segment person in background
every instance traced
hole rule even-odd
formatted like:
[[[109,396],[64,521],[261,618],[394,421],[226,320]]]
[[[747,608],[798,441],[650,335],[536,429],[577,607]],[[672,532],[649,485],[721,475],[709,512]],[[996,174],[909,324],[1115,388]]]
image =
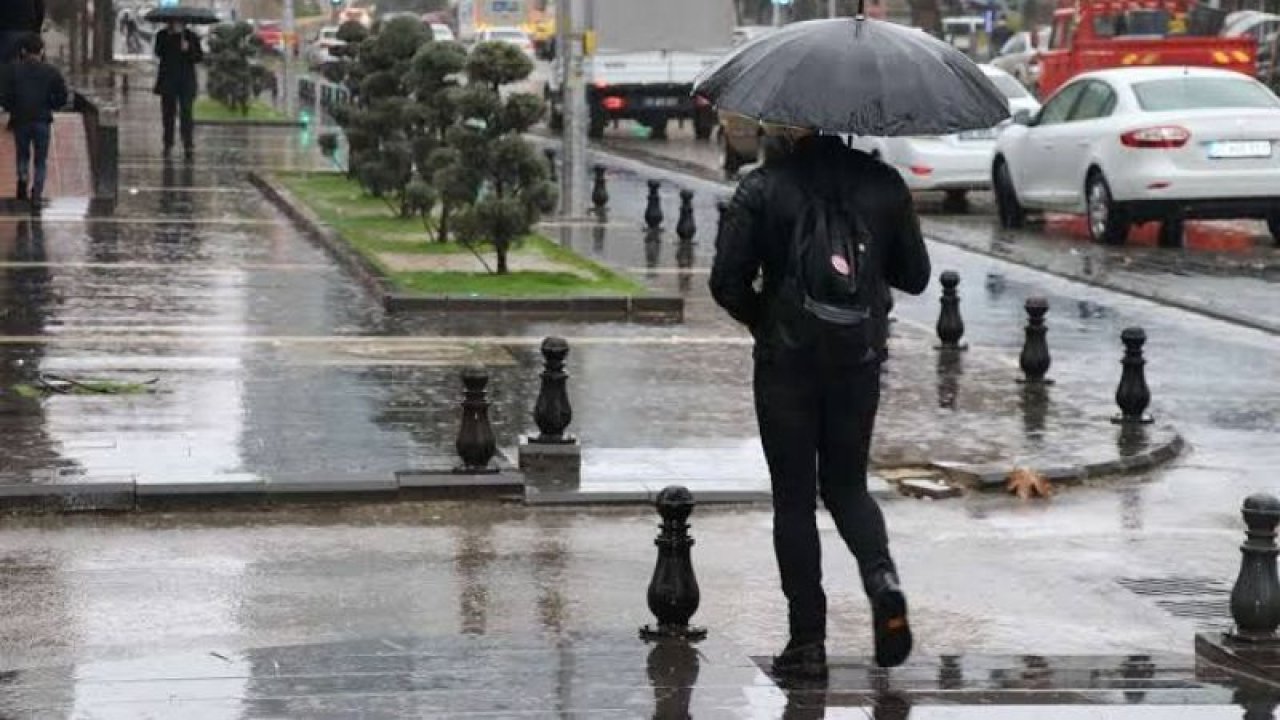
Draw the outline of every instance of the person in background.
[[[171,22],[156,34],[154,49],[160,63],[154,92],[161,97],[162,108],[164,155],[167,159],[173,153],[175,121],[179,122],[186,160],[194,160],[194,128],[193,107],[198,88],[196,65],[204,59],[200,38],[181,22]]]
[[[45,0],[0,0],[0,63],[8,63],[18,58],[23,39],[29,34],[40,34],[45,18]]]
[[[991,33],[991,39],[988,56],[991,57],[996,57],[1013,35],[1012,30],[1009,25],[1007,16],[1001,12]]]
[[[67,105],[68,89],[62,74],[54,67],[43,60],[44,42],[37,34],[28,34],[19,44],[19,59],[8,68],[2,104],[10,114],[15,139],[18,177],[17,199],[31,201],[33,209],[38,209],[43,203],[48,154],[52,135],[53,113]],[[34,162],[34,177],[31,176],[31,166]]]

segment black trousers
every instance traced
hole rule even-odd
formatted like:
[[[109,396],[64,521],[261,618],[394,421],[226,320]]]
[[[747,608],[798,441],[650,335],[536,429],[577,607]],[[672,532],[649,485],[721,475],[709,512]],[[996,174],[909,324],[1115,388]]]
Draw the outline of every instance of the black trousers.
[[[821,549],[816,521],[816,505],[819,495],[832,516],[841,538],[857,560],[865,588],[884,570],[893,570],[883,515],[866,485],[869,448],[880,396],[879,362],[852,363],[845,359],[823,359],[827,353],[817,352],[803,357],[793,353],[767,357],[757,353],[754,384],[757,414],[763,446],[771,474],[774,515],[774,544],[784,593],[788,601],[790,630],[793,641],[825,640],[827,600],[822,587]]]
[[[164,148],[168,149],[174,147],[175,118],[180,122],[181,136],[184,148],[191,150],[194,146],[194,124],[193,113],[194,97],[190,95],[170,94],[161,95],[162,109],[163,133]]]

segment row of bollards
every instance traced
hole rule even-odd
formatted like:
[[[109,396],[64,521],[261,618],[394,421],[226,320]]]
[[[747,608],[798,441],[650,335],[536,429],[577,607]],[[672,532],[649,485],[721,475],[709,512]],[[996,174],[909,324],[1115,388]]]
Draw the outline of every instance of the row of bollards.
[[[1145,378],[1145,365],[1144,348],[1147,338],[1145,330],[1139,327],[1129,327],[1120,334],[1124,349],[1121,378],[1114,397],[1121,412],[1113,418],[1113,422],[1126,425],[1151,423],[1154,419],[1146,413],[1151,401],[1151,394]],[[1023,375],[1019,382],[1031,385],[1048,385],[1053,383],[1048,374],[1052,361],[1047,338],[1046,316],[1050,308],[1047,299],[1040,297],[1030,297],[1024,304],[1027,320],[1023,347],[1019,357],[1019,365]],[[965,351],[968,347],[962,343],[965,327],[961,313],[958,288],[960,281],[958,273],[948,270],[940,274],[941,291],[940,308],[936,331],[939,342],[938,349],[945,352]]]
[[[690,536],[688,519],[695,506],[693,495],[686,487],[672,486],[660,492],[655,501],[662,520],[655,544],[658,549],[657,560],[647,593],[648,606],[658,620],[655,625],[641,628],[641,637],[647,640],[679,639],[695,641],[705,637],[706,630],[690,626],[689,622],[700,604],[700,593],[691,559],[693,540]],[[469,367],[462,372],[463,396],[460,427],[455,447],[462,462],[454,471],[463,474],[489,474],[499,472],[495,464],[497,445],[489,414],[490,405],[487,394],[490,375],[483,367]],[[573,416],[567,389],[566,363],[570,348],[563,338],[547,337],[540,346],[543,361],[539,391],[532,415],[539,432],[529,443],[557,446],[577,443],[567,432]]]

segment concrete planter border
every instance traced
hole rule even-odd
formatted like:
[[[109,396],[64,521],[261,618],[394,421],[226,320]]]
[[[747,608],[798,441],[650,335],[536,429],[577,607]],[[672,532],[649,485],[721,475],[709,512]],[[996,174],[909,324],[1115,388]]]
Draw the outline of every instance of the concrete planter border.
[[[371,293],[388,312],[459,312],[523,316],[552,316],[563,319],[610,321],[615,320],[662,323],[683,322],[684,298],[676,295],[620,296],[583,296],[563,298],[489,298],[437,295],[414,295],[397,292],[382,270],[354,249],[331,227],[271,176],[251,171],[249,181],[306,233],[306,235],[329,253]]]
[[[275,128],[301,128],[307,125],[299,120],[227,120],[197,119],[193,122],[196,126],[217,127]]]

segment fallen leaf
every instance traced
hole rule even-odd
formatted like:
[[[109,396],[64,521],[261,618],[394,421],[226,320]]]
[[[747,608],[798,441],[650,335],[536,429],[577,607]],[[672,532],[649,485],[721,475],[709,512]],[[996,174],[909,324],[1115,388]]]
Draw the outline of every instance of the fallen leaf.
[[[1029,468],[1017,468],[1008,476],[1007,485],[1007,490],[1024,501],[1036,496],[1047,498],[1053,496],[1053,487],[1050,481],[1042,475]]]

